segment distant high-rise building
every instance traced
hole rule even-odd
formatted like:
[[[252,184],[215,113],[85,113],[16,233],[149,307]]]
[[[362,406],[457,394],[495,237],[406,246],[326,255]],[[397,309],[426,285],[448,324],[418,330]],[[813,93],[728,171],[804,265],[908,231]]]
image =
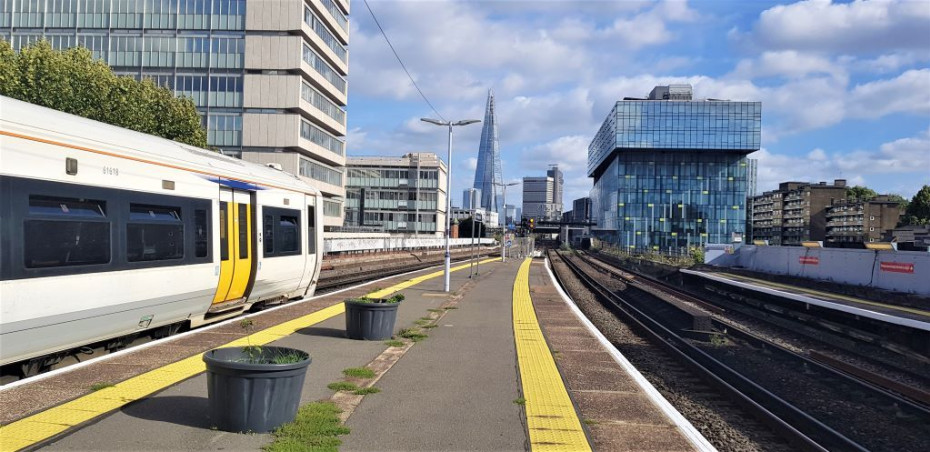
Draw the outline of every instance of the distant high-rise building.
[[[494,101],[493,92],[489,90],[481,138],[479,145],[478,158],[473,187],[481,191],[480,207],[499,213],[501,209],[501,201],[497,195],[499,188],[503,183],[496,119],[494,109]]]
[[[462,209],[473,209],[480,208],[481,190],[474,188],[470,188],[463,190],[463,198]]]
[[[518,209],[512,204],[504,205],[505,217],[505,226],[513,224],[519,220],[517,213]]]
[[[58,50],[82,45],[119,75],[148,79],[194,101],[207,131],[208,144],[230,155],[261,164],[274,163],[319,189],[323,195],[323,224],[329,227],[343,225],[345,152],[349,27],[349,0],[91,0],[39,1],[1,0],[0,5],[0,39],[9,41],[15,50],[45,38]]]
[[[659,250],[678,249],[702,243],[728,243],[743,239],[746,233],[747,201],[751,175],[747,155],[761,148],[761,102],[739,102],[713,99],[693,100],[691,85],[656,86],[647,99],[629,98],[617,101],[588,148],[588,176],[594,178],[594,187],[591,191],[592,216],[598,227],[593,232],[601,238],[631,250]]]
[[[591,200],[588,196],[573,200],[572,221],[578,223],[590,221],[591,207]]]
[[[553,193],[552,198],[550,201],[553,205],[552,209],[554,210],[553,217],[557,218],[560,217],[563,210],[563,204],[562,199],[564,182],[562,173],[559,169],[557,164],[552,164],[547,172],[547,176],[553,178]]]
[[[523,193],[522,214],[525,219],[533,218],[539,221],[560,221],[562,217],[561,208],[561,203],[556,203],[556,196],[557,190],[561,193],[561,173],[556,167],[546,173],[551,175],[539,177],[523,177]],[[555,180],[559,180],[558,184]]]

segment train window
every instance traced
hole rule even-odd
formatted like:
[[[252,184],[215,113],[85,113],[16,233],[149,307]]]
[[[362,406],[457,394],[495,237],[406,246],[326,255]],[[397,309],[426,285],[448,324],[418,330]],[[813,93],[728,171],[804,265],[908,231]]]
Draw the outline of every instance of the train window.
[[[90,221],[26,220],[24,226],[24,263],[27,268],[40,268],[100,264],[110,263],[110,222]]]
[[[194,212],[194,235],[195,257],[207,257],[209,254],[209,227],[207,219],[207,211],[204,209],[196,209]]]
[[[249,257],[248,236],[248,204],[238,204],[238,219],[239,223],[238,227],[239,239],[239,259],[246,259]]]
[[[85,265],[102,264],[109,263],[111,258],[110,225],[106,218],[106,202],[99,200],[76,199],[33,195],[29,197],[29,215],[54,217],[50,219],[29,219],[24,222],[24,263],[26,268],[40,268]]]
[[[299,252],[299,240],[298,217],[294,216],[289,216],[281,215],[278,224],[278,229],[279,253],[292,253]]]
[[[179,207],[173,207],[130,204],[129,222],[126,227],[126,245],[127,261],[132,262],[166,260],[183,258],[184,226],[181,220],[181,212]]]
[[[229,248],[228,233],[229,225],[227,221],[228,209],[228,202],[220,202],[220,210],[219,214],[220,228],[220,237],[221,259],[224,261],[229,260]]]
[[[263,237],[264,245],[264,252],[266,256],[273,255],[274,253],[274,219],[273,215],[267,214],[264,217],[263,225],[264,233]]]
[[[87,217],[102,218],[106,216],[105,211],[106,204],[105,201],[68,198],[61,198],[45,196],[29,196],[29,215],[43,215],[66,216],[74,217],[79,216]]]
[[[316,254],[316,245],[315,222],[315,206],[308,206],[308,218],[307,222],[308,226],[308,254]]]

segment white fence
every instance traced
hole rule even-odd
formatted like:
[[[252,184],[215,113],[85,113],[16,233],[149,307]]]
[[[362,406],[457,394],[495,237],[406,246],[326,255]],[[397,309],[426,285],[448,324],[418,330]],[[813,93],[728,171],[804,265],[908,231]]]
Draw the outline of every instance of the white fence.
[[[779,246],[759,246],[745,245],[729,252],[707,253],[706,260],[709,264],[728,267],[737,266],[756,271],[816,279],[925,295],[930,295],[930,253],[909,251],[886,251],[830,248],[814,248]]]
[[[383,251],[445,248],[445,238],[414,238],[392,237],[368,237],[364,238],[324,238],[324,253],[330,253],[356,251]],[[470,246],[473,242],[471,238],[450,239],[450,245],[454,247],[461,246]],[[486,245],[498,244],[493,238],[475,238],[473,243]]]

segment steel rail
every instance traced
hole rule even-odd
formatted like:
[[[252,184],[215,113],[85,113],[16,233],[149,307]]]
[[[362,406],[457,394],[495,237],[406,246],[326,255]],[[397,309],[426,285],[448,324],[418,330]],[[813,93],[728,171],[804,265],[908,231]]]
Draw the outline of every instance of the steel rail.
[[[847,381],[891,399],[891,403],[908,407],[930,418],[930,393],[899,383],[848,363],[827,356],[813,350],[809,352],[811,356],[801,355],[780,345],[743,330],[734,324],[715,319],[713,321],[728,329],[745,340],[755,342],[789,355],[814,368],[820,369],[843,381]],[[682,299],[702,306],[709,305],[717,309],[713,312],[722,313],[726,310],[652,277],[626,269],[617,269],[634,275],[636,279],[627,283],[634,284],[645,281],[647,285]],[[580,258],[591,263],[590,257],[605,264],[617,266],[598,255],[585,254]],[[866,356],[860,356],[876,365],[884,364]],[[770,324],[766,319],[760,319],[744,312],[739,312]],[[775,324],[779,329],[785,327]]]
[[[559,257],[561,261],[618,316],[636,326],[653,341],[689,367],[707,381],[715,386],[777,432],[787,441],[800,449],[812,451],[841,450],[866,451],[865,448],[781,398],[748,379],[691,344],[686,340],[605,287],[585,273],[573,261]]]

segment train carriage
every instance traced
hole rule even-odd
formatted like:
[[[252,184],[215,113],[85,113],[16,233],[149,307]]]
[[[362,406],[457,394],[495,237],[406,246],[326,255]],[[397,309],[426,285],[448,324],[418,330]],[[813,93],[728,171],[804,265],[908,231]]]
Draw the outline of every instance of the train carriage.
[[[313,294],[322,260],[321,198],[319,192],[293,175],[212,152],[0,96],[0,337],[0,365],[15,363],[23,376],[38,372],[85,345],[103,342],[105,348],[116,349],[140,334],[159,336],[233,316],[258,304],[273,303]]]

